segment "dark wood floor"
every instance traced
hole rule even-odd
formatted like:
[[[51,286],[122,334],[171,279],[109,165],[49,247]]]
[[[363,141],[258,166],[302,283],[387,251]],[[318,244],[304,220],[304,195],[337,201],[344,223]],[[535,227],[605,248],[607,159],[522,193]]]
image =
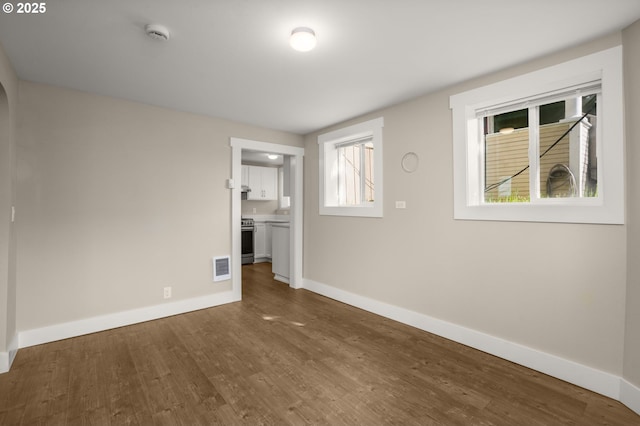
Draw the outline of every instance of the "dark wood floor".
[[[20,350],[10,372],[0,375],[0,425],[127,424],[207,425],[216,424],[302,424],[505,425],[640,425],[640,417],[618,402],[514,364],[430,334],[302,290],[290,290],[287,285],[271,280],[269,264],[244,266],[244,298],[241,302]]]

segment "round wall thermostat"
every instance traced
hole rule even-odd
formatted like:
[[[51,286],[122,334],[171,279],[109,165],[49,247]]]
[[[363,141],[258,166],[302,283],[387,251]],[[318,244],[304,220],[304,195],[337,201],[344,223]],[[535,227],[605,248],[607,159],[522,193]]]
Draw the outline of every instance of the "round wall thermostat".
[[[419,160],[418,155],[414,152],[407,152],[402,158],[401,164],[404,171],[408,173],[411,173],[417,170],[419,164]]]

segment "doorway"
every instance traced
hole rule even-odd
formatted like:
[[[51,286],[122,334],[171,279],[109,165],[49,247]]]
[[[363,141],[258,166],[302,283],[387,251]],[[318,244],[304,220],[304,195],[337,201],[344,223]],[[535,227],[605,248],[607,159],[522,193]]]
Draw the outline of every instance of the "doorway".
[[[0,83],[0,272],[0,294],[4,295],[0,299],[0,373],[8,372],[18,349],[16,318],[16,230],[14,220],[16,173],[15,165],[16,159],[15,144],[10,130],[11,124],[9,109],[9,99],[2,83]]]
[[[290,159],[290,171],[287,182],[290,186],[290,221],[289,244],[290,249],[289,256],[289,285],[293,288],[302,288],[303,226],[303,166],[304,148],[236,138],[231,137],[230,143],[232,150],[232,158],[231,213],[232,240],[231,244],[232,258],[232,291],[236,300],[240,300],[242,292],[241,237],[241,192],[242,170],[241,163],[243,151],[253,151],[266,152],[286,156]]]

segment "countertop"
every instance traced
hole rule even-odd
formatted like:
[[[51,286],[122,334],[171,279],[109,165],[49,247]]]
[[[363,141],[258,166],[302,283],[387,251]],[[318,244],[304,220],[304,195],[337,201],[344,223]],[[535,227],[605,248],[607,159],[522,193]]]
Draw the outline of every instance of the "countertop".
[[[289,223],[290,219],[289,215],[242,215],[242,217],[247,218],[252,218],[257,223]]]
[[[288,228],[290,227],[290,223],[288,222],[269,222],[272,223],[272,227]]]

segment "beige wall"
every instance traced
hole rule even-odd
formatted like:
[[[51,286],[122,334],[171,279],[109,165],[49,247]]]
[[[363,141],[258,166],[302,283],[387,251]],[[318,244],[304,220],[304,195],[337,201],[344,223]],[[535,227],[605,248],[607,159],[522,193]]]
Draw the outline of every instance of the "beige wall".
[[[163,286],[173,286],[173,301],[229,290],[231,281],[213,283],[211,277],[211,256],[230,254],[230,193],[224,182],[231,174],[230,137],[301,146],[303,139],[299,136],[161,108],[27,82],[20,82],[19,122],[18,197],[20,242],[18,256],[18,329],[25,330],[163,303]]]
[[[12,340],[15,344],[16,328],[16,230],[14,225],[11,221],[11,207],[15,202],[15,158],[16,146],[14,132],[16,119],[18,80],[1,44],[0,47],[0,352],[8,352],[17,348],[10,348]]]
[[[624,343],[626,276],[626,226],[468,221],[453,221],[452,123],[448,97],[454,94],[620,44],[622,36],[618,33],[585,45],[376,112],[333,128],[380,116],[384,116],[384,219],[318,216],[318,156],[317,133],[306,136],[305,167],[305,245],[304,270],[305,278],[454,323],[621,376]],[[410,175],[401,170],[401,157],[410,150],[420,156],[419,169]],[[394,209],[396,199],[406,201],[407,210]]]
[[[625,60],[625,80],[627,140],[627,217],[628,229],[627,254],[628,264],[627,275],[626,322],[625,355],[624,360],[624,378],[640,388],[640,262],[640,205],[640,171],[638,167],[640,163],[640,123],[638,119],[640,112],[640,20],[627,29],[623,33]]]

